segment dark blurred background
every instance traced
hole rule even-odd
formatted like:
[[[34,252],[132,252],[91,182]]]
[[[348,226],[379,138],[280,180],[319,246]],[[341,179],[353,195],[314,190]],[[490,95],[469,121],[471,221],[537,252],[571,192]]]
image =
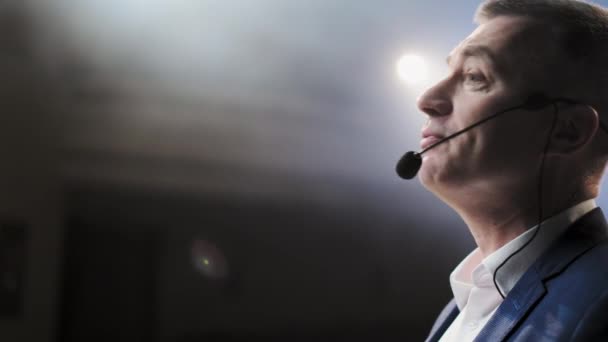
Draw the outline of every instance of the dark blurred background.
[[[417,148],[423,117],[415,108],[415,99],[424,87],[443,74],[445,54],[474,28],[471,17],[479,1],[461,1],[239,0],[25,0],[0,2],[0,158],[0,341],[409,341],[424,340],[436,315],[451,296],[447,275],[474,246],[465,226],[456,215],[414,181],[404,182],[394,174],[394,164],[404,151]],[[430,76],[424,81],[409,85],[398,78],[394,67],[404,53],[415,53],[427,61]]]

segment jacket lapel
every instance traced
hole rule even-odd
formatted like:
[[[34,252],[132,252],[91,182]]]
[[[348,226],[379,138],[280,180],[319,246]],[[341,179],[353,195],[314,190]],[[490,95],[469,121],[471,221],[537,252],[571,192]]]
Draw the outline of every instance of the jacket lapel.
[[[503,341],[507,335],[524,316],[529,311],[533,308],[546,292],[543,282],[536,272],[530,272],[530,269],[520,280],[517,284],[507,296],[503,302],[476,338],[475,341]]]
[[[547,291],[544,284],[546,280],[561,272],[572,262],[606,238],[606,222],[601,209],[597,208],[582,217],[572,225],[564,235],[557,240],[555,244],[534,263],[518,282],[474,341],[503,341],[513,330],[527,313],[537,304]]]
[[[459,310],[454,299],[452,299],[441,312],[432,328],[430,333],[425,342],[436,342],[440,339],[451,324],[455,319],[459,313]]]

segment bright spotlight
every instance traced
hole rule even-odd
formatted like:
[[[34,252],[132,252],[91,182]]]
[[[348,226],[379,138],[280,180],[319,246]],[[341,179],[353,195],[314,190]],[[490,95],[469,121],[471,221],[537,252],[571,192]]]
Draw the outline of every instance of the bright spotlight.
[[[421,56],[410,54],[408,54],[401,57],[397,63],[397,72],[400,79],[409,84],[412,85],[418,84],[428,79],[428,67],[426,62]]]

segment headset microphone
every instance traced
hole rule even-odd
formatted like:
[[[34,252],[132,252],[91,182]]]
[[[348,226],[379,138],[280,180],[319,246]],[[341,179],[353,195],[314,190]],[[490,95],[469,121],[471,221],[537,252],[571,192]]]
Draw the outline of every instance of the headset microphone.
[[[422,162],[421,154],[413,151],[409,151],[404,155],[402,157],[397,164],[396,169],[397,174],[402,178],[408,180],[414,178],[418,172],[421,166]]]
[[[445,137],[420,152],[410,151],[403,155],[396,165],[396,171],[399,176],[400,177],[407,180],[414,178],[417,174],[422,164],[422,154],[435,147],[457,136],[502,114],[516,109],[539,110],[558,100],[567,102],[576,103],[575,101],[570,101],[566,99],[551,99],[542,93],[532,93],[523,104],[505,109],[478,121],[463,129]]]
[[[523,104],[506,109],[489,116],[476,122],[475,123],[440,140],[420,152],[409,151],[399,161],[396,167],[396,170],[399,176],[404,179],[411,179],[415,177],[421,166],[422,162],[421,155],[427,151],[461,134],[502,114],[517,109],[523,109],[533,111],[542,109],[550,105],[554,105],[554,117],[543,152],[539,170],[538,183],[538,221],[537,228],[534,232],[531,238],[527,240],[524,244],[511,254],[494,270],[493,277],[494,286],[501,297],[504,299],[505,295],[498,285],[497,280],[498,271],[513,257],[524,249],[534,240],[541,228],[543,218],[542,203],[542,184],[544,169],[545,159],[550,143],[550,138],[554,130],[557,119],[558,110],[557,103],[562,102],[568,104],[583,104],[582,102],[566,98],[550,98],[542,93],[532,93]],[[608,126],[604,125],[600,119],[599,124],[601,129],[608,133]],[[597,112],[593,107],[587,105],[592,109]]]

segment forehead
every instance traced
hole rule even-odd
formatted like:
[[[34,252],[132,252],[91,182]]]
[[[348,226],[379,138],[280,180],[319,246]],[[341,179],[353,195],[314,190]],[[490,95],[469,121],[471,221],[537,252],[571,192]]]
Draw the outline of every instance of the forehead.
[[[482,57],[492,62],[497,65],[505,66],[505,64],[511,64],[523,53],[526,37],[530,38],[529,34],[533,25],[532,19],[523,17],[507,16],[500,16],[487,21],[480,25],[466,38],[456,46],[448,56],[448,64],[455,59],[473,56]]]

